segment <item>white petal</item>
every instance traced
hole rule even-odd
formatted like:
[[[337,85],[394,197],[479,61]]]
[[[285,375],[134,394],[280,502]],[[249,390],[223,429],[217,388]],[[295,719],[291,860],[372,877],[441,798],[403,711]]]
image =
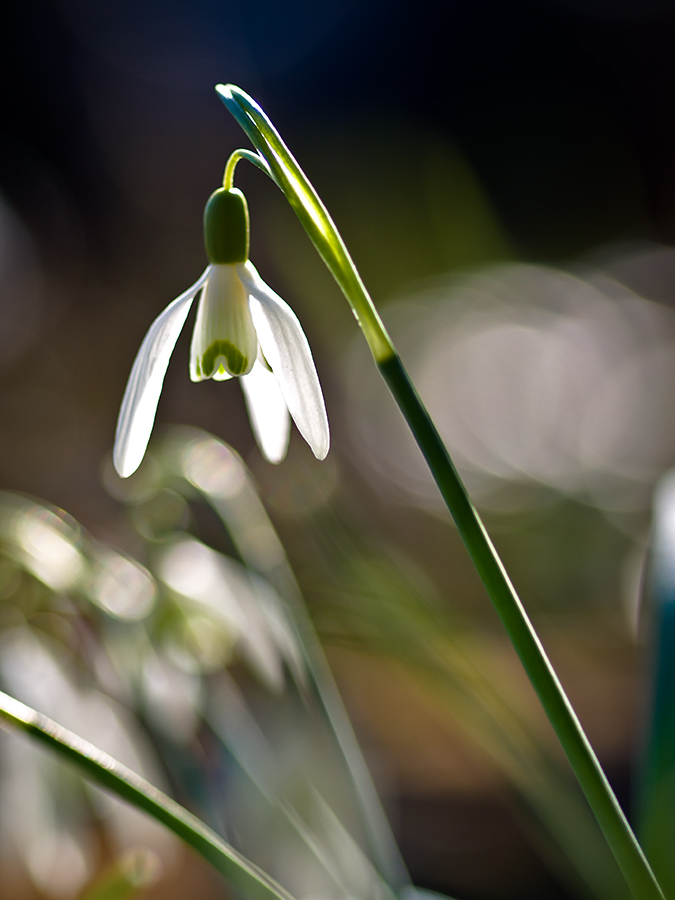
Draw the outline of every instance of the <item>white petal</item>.
[[[134,362],[124,395],[118,419],[113,456],[114,465],[121,477],[128,477],[137,469],[144,455],[153,425],[160,394],[170,357],[195,296],[207,280],[211,266],[209,266],[195,284],[173,301],[154,321],[145,337]]]
[[[309,444],[318,460],[326,457],[329,447],[329,429],[322,392],[307,339],[294,312],[260,277],[251,262],[237,265],[237,270],[244,285],[249,292],[249,305],[261,348],[277,379],[288,409],[300,432]]]
[[[239,376],[250,372],[256,359],[258,343],[248,303],[246,290],[241,282],[235,266],[231,264],[212,265],[208,280],[200,298],[190,351],[190,378],[195,382],[211,377],[217,380],[224,380],[233,375]]]
[[[250,420],[257,443],[265,458],[271,463],[277,464],[283,460],[287,451],[290,434],[290,418],[287,407],[276,378],[273,373],[257,360],[249,375],[241,376],[241,383]]]

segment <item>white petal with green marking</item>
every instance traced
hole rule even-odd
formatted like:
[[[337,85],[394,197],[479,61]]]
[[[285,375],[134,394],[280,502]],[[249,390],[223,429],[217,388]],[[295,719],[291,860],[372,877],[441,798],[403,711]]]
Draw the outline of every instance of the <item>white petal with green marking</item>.
[[[194,382],[210,378],[221,380],[250,373],[257,355],[257,338],[245,291],[234,265],[219,264],[212,267],[200,300],[192,341],[190,359],[190,377]]]

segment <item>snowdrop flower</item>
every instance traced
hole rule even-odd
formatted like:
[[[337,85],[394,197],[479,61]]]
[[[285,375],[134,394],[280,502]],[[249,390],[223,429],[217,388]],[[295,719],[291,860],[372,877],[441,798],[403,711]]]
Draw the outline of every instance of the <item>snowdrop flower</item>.
[[[209,378],[219,381],[239,376],[256,441],[267,461],[278,463],[284,458],[288,446],[291,416],[317,458],[324,459],[329,449],[329,430],[322,393],[308,342],[297,318],[288,305],[263,281],[249,260],[249,220],[246,199],[238,189],[220,188],[211,195],[204,212],[205,243],[209,264],[198,280],[166,308],[152,324],[135,359],[119,413],[113,458],[115,467],[122,478],[131,475],[142,462],[152,429],[162,385],[171,355],[195,297],[200,295],[190,354],[190,377],[194,382]]]

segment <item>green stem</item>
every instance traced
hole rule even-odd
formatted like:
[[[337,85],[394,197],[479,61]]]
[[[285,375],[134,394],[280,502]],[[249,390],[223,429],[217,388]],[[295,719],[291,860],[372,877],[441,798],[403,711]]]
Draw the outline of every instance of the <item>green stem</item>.
[[[354,311],[379,368],[418,442],[479,574],[521,660],[631,890],[637,900],[664,900],[664,895],[627,821],[519,599],[434,425],[411,383],[338,231],[319,197],[263,110],[244,92],[232,85],[218,85],[216,89],[225,104],[269,166],[273,178],[285,195]]]
[[[226,165],[223,180],[223,187],[227,189],[231,189],[233,184],[235,170],[238,163],[243,159],[247,160],[258,168],[274,180],[274,176],[266,161],[258,154],[245,149],[237,149],[231,154]]]
[[[399,358],[396,356],[378,366],[408,423],[427,462],[477,570],[554,728],[574,772],[634,896],[663,900],[663,894],[609,784],[592,748],[474,506],[429,415],[417,394]]]
[[[394,347],[339,233],[323,203],[268,118],[259,106],[249,96],[234,85],[218,85],[216,89],[224,103],[238,122],[269,167],[272,178],[285,195],[331,273],[347,298],[368,342],[375,359],[381,361],[393,355]]]
[[[235,850],[200,820],[148,782],[105,753],[14,698],[0,692],[0,720],[26,733],[78,768],[83,775],[160,821],[201,855],[247,897],[253,900],[293,900],[292,896],[269,876]]]

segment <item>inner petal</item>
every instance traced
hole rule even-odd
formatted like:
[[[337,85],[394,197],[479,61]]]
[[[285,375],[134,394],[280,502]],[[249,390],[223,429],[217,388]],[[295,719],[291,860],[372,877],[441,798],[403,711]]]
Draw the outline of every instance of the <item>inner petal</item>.
[[[246,292],[233,265],[224,264],[212,266],[211,273],[200,299],[192,341],[190,365],[190,374],[193,381],[199,381],[208,378],[223,380],[233,376],[241,376],[251,371],[257,355],[257,339],[250,312]]]
[[[215,339],[209,346],[206,351],[202,354],[201,367],[204,377],[207,378],[228,373],[235,376],[243,375],[248,370],[248,360],[242,353],[231,341]]]

